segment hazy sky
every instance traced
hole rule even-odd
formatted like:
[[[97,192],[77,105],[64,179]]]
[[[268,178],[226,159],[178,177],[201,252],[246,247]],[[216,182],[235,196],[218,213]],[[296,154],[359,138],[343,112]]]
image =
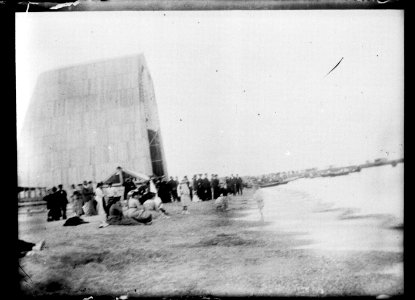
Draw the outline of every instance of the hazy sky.
[[[38,75],[43,71],[96,60],[140,53],[144,54],[154,83],[169,174],[182,176],[203,172],[223,174],[237,173],[243,175],[362,162],[380,157],[403,158],[403,10],[362,10],[314,11],[274,11],[98,12],[18,13],[16,20],[17,128],[19,132]],[[331,74],[325,76],[342,58],[344,59]]]

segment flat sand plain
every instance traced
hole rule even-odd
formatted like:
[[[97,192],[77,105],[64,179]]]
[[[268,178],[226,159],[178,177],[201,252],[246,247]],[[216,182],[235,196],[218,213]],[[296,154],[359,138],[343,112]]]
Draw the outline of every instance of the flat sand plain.
[[[98,229],[99,217],[84,217],[89,223],[73,227],[62,227],[64,221],[46,222],[46,213],[19,214],[19,238],[33,242],[43,239],[47,242],[44,250],[22,258],[20,264],[28,275],[21,282],[22,291],[27,295],[68,295],[91,296],[176,296],[308,296],[403,295],[403,251],[388,247],[378,247],[374,243],[369,247],[342,247],[341,238],[330,244],[331,234],[316,236],[315,232],[329,232],[329,226],[338,226],[343,220],[337,218],[339,212],[320,212],[301,205],[288,205],[300,194],[289,190],[288,184],[284,200],[273,206],[266,203],[265,220],[261,221],[252,198],[252,191],[247,188],[242,196],[231,196],[229,208],[226,212],[216,211],[213,201],[193,203],[189,206],[190,215],[182,215],[180,203],[170,203],[166,205],[171,217],[167,219],[157,218],[148,226],[114,226]],[[377,224],[354,219],[349,235],[367,230],[375,235],[372,228]],[[388,229],[382,233],[387,242],[381,245],[393,245],[402,233],[401,229]],[[346,226],[337,227],[347,231]],[[353,239],[362,239],[362,234]]]

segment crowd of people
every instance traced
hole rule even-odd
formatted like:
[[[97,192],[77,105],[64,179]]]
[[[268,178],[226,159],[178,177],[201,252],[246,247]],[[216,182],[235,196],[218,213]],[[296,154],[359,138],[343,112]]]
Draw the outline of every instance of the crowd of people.
[[[182,214],[190,214],[188,208],[191,202],[207,201],[212,200],[226,208],[227,204],[224,200],[228,194],[243,194],[243,180],[237,175],[219,179],[218,174],[211,174],[210,181],[207,174],[194,175],[190,181],[186,175],[181,181],[171,175],[168,181],[165,176],[153,177],[146,181],[137,182],[134,178],[127,178],[123,183],[122,193],[109,182],[104,189],[104,183],[99,182],[94,189],[92,181],[72,185],[72,194],[69,196],[73,213],[75,217],[99,215],[101,220],[100,229],[109,225],[120,225],[151,224],[153,218],[160,216],[168,218],[169,217],[164,204],[171,202],[179,202],[182,207]],[[60,185],[49,190],[44,198],[47,204],[48,214],[48,222],[67,218],[66,213],[68,201],[68,193]]]

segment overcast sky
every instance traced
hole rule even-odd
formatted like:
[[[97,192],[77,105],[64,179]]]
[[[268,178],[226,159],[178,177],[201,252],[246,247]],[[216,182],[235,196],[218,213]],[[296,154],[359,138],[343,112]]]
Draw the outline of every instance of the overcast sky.
[[[226,175],[231,173],[243,175],[362,162],[380,157],[403,158],[403,12],[397,10],[275,11],[97,12],[20,13],[16,16],[17,128],[19,133],[38,75],[44,71],[95,60],[144,53],[154,83],[169,174],[181,176],[204,172]],[[341,63],[330,74],[326,75],[343,57]]]

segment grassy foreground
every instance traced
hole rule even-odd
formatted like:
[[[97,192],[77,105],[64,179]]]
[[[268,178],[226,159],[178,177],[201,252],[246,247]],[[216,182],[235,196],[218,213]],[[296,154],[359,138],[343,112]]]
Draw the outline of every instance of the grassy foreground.
[[[85,217],[90,223],[74,227],[62,227],[63,221],[47,223],[45,213],[30,216],[20,215],[19,220],[19,238],[33,242],[46,239],[46,249],[21,259],[20,264],[30,277],[21,281],[22,291],[27,295],[65,295],[94,296],[102,295],[157,296],[205,295],[222,296],[302,296],[403,294],[402,278],[398,278],[393,274],[378,272],[380,266],[401,262],[403,258],[401,253],[384,252],[334,251],[314,251],[295,247],[312,243],[302,235],[292,232],[265,231],[261,228],[268,222],[255,221],[243,221],[236,218],[255,213],[251,190],[245,190],[243,196],[231,197],[229,210],[225,212],[216,212],[213,201],[194,203],[189,207],[190,215],[180,215],[181,206],[176,203],[167,204],[167,210],[172,216],[168,219],[155,219],[151,226],[112,226],[98,230],[98,217]]]

